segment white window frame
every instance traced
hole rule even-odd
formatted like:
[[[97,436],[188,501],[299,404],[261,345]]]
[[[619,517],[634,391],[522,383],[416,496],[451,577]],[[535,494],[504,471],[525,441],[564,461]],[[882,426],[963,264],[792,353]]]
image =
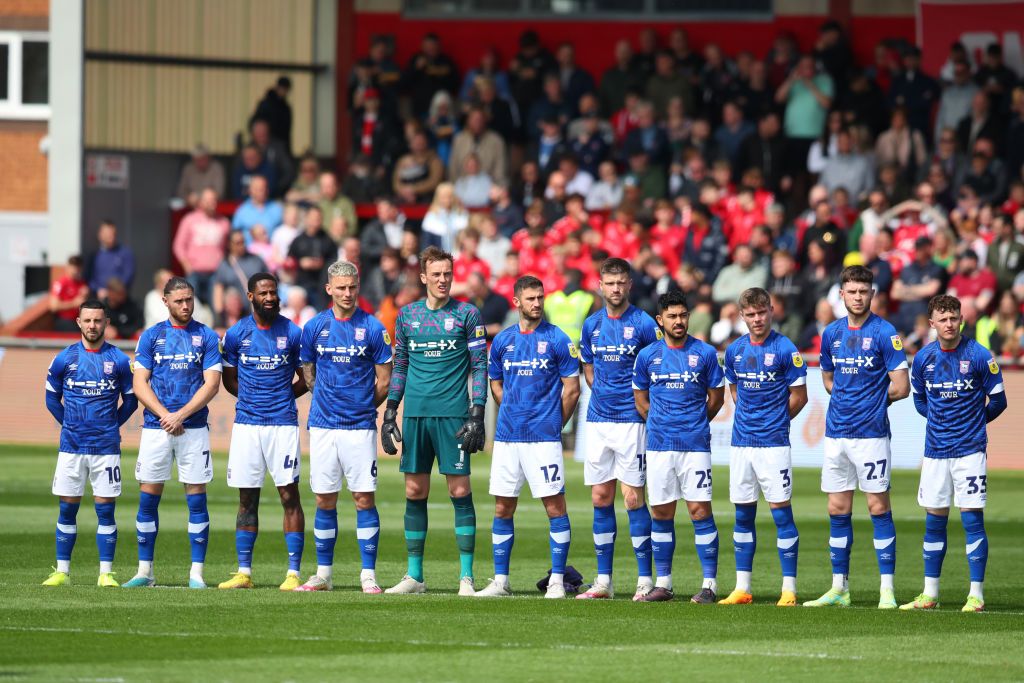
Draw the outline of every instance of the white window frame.
[[[48,120],[51,115],[51,108],[49,104],[22,104],[22,74],[23,42],[45,42],[49,44],[50,37],[48,32],[0,31],[0,44],[8,45],[8,99],[0,101],[0,119],[41,120]]]

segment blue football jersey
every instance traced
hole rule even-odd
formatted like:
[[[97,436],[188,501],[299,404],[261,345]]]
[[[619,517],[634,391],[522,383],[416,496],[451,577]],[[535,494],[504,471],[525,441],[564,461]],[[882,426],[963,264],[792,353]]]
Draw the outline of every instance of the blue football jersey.
[[[562,378],[579,375],[579,352],[567,335],[559,328],[545,321],[535,331],[523,333],[517,324],[502,331],[494,338],[490,351],[488,369],[489,379],[503,381],[503,397],[498,413],[495,440],[503,442],[545,442],[560,441],[562,426],[561,406]]]
[[[820,366],[822,371],[834,373],[834,383],[826,418],[826,436],[832,438],[878,438],[891,436],[887,411],[888,403],[889,372],[908,368],[901,339],[894,326],[872,312],[860,328],[851,328],[846,317],[831,323],[821,335]]]
[[[593,364],[593,384],[586,419],[590,422],[639,423],[643,421],[636,409],[630,383],[636,356],[642,349],[661,338],[661,332],[653,318],[637,307],[630,305],[620,317],[610,317],[605,307],[588,317],[583,324],[580,350],[582,363]]]
[[[238,388],[235,422],[239,424],[264,425],[297,425],[297,410],[292,385],[299,364],[301,329],[280,314],[268,328],[261,328],[251,315],[241,320],[228,330],[224,337],[222,358],[224,366],[237,368]]]
[[[222,363],[218,337],[208,326],[193,320],[183,327],[173,325],[169,319],[158,323],[143,332],[137,344],[134,364],[151,372],[150,385],[161,404],[171,412],[177,411],[187,403],[204,384],[204,371],[221,371]],[[185,428],[199,428],[207,426],[209,408],[205,407],[187,418],[184,423]],[[160,422],[158,417],[147,409],[144,412],[144,428],[160,429]]]
[[[1004,387],[1002,374],[990,351],[973,339],[963,338],[955,350],[943,351],[937,341],[925,346],[914,358],[911,373],[911,389],[917,395],[923,395],[927,403],[927,424],[924,456],[934,458],[954,458],[985,451],[987,446],[986,413],[986,397],[1004,392]]]
[[[736,385],[737,398],[733,422],[732,445],[750,447],[790,446],[789,387],[806,385],[807,371],[802,357],[792,342],[784,335],[772,330],[762,344],[752,342],[748,333],[734,342],[726,349],[724,374],[728,383]]]
[[[391,363],[393,357],[389,336],[382,323],[358,308],[351,318],[337,319],[332,309],[327,309],[304,325],[301,338],[300,363],[315,363],[316,373],[308,426],[329,429],[371,430],[376,428],[377,407],[374,396],[376,365]]]
[[[86,349],[80,341],[59,352],[50,364],[46,381],[46,390],[63,402],[64,416],[60,437],[59,452],[88,455],[105,455],[121,453],[120,424],[118,417],[119,398],[133,395],[131,367],[129,358],[115,346],[105,343],[97,352]]]
[[[633,371],[632,388],[649,391],[650,407],[647,422],[647,451],[711,452],[711,435],[706,406],[708,389],[724,386],[724,378],[714,347],[689,335],[682,347],[670,347],[665,340],[649,345],[638,354]]]

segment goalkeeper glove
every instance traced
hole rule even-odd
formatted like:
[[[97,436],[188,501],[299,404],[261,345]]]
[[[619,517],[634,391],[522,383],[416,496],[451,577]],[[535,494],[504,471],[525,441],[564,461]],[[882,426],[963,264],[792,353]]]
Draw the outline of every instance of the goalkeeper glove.
[[[393,400],[388,400],[386,406],[381,429],[381,442],[384,452],[390,455],[395,455],[399,452],[396,443],[402,442],[402,435],[397,424],[397,412],[398,402]]]
[[[485,440],[484,417],[484,406],[480,405],[472,405],[470,409],[469,417],[455,435],[456,440],[461,441],[461,450],[467,455],[483,450]]]

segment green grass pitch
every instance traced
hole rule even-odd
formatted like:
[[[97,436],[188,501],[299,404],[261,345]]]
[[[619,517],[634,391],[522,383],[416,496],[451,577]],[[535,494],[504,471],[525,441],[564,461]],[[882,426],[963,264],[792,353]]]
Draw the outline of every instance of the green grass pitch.
[[[275,491],[267,485],[253,565],[257,591],[186,591],[189,558],[184,497],[179,484],[169,485],[162,500],[156,571],[159,588],[135,590],[96,589],[95,517],[88,496],[79,515],[79,537],[72,565],[73,586],[57,590],[38,587],[52,563],[56,504],[49,491],[55,457],[51,449],[0,447],[0,680],[151,681],[513,681],[826,680],[1024,680],[1024,507],[1024,472],[991,472],[986,520],[991,546],[986,588],[987,614],[960,614],[968,586],[962,529],[954,512],[938,613],[877,612],[877,570],[863,498],[857,500],[851,586],[855,607],[848,609],[775,608],[780,582],[774,528],[766,504],[760,506],[753,606],[695,606],[684,601],[700,584],[689,521],[677,518],[676,587],[684,602],[632,604],[636,573],[621,501],[616,559],[618,598],[609,602],[546,601],[533,585],[548,567],[547,525],[539,502],[523,497],[511,570],[514,599],[486,601],[454,596],[458,568],[451,505],[438,477],[432,493],[425,565],[428,596],[365,596],[358,592],[358,551],[354,537],[354,511],[343,493],[333,594],[284,594],[277,590],[287,564]],[[813,599],[830,586],[825,505],[815,470],[796,472],[794,505],[801,538],[800,599]],[[897,600],[909,601],[921,590],[923,513],[915,503],[917,473],[896,472],[893,510],[898,532]],[[378,575],[382,585],[391,585],[404,574],[403,490],[396,460],[381,462],[378,501],[382,522]],[[235,493],[224,485],[225,457],[218,457],[210,497],[212,528],[206,578],[215,585],[234,568]],[[574,534],[569,560],[590,580],[595,573],[589,497],[579,464],[568,465],[567,495]],[[134,518],[137,501],[133,453],[125,453],[125,491],[118,504],[120,539],[115,566],[122,581],[132,577],[135,564]],[[486,490],[489,461],[483,456],[473,459],[479,531],[475,572],[481,585],[492,572],[489,531],[493,507]],[[727,498],[727,470],[718,468],[714,503],[721,537],[720,587],[725,594],[733,585],[732,510]],[[308,522],[302,576],[316,570],[312,529],[313,501],[304,471],[302,493]]]

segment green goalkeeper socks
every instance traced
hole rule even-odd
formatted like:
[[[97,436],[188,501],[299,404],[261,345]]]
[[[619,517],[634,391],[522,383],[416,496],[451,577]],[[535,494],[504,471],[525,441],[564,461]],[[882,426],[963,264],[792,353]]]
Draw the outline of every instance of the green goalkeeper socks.
[[[404,521],[405,535],[408,557],[408,575],[418,581],[423,582],[423,556],[428,519],[427,514],[427,499],[415,500],[407,499]]]
[[[463,497],[450,497],[454,508],[456,541],[460,556],[460,578],[473,577],[473,565],[476,531],[476,518],[472,495],[471,493]]]

